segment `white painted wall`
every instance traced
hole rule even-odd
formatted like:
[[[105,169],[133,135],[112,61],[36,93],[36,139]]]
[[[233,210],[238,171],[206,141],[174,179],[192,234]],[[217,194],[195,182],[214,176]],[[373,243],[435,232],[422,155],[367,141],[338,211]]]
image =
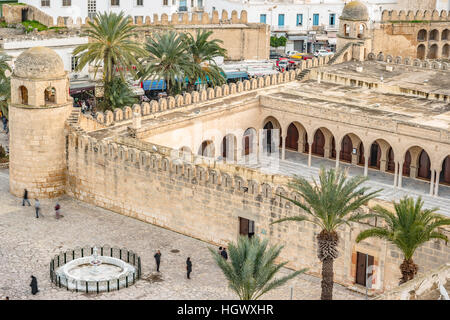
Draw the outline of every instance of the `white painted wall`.
[[[83,44],[88,43],[88,37],[82,37],[74,36],[74,37],[42,39],[22,38],[4,40],[3,48],[6,54],[12,57],[12,64],[23,51],[33,47],[42,46],[52,49],[60,56],[63,61],[65,70],[71,73],[71,63],[73,54],[72,53],[76,46]],[[85,67],[82,71],[78,72],[81,77],[88,77],[88,67]]]
[[[184,0],[167,0],[168,5],[163,5],[163,0],[143,0],[143,5],[137,5],[137,0],[120,0],[120,6],[111,6],[111,0],[96,0],[96,8],[97,12],[103,12],[108,11],[117,12],[124,11],[126,15],[131,15],[133,18],[137,16],[149,16],[153,17],[153,13],[160,15],[164,13],[170,15],[173,13],[177,12]],[[80,17],[84,20],[88,15],[88,1],[95,1],[93,0],[71,0],[71,6],[63,6],[63,0],[50,0],[50,6],[41,6],[42,0],[21,0],[20,2],[34,6],[49,15],[53,17],[55,25],[56,23],[57,17],[71,17],[75,22],[78,17]],[[185,0],[189,12],[205,4],[208,0]]]
[[[266,23],[271,25],[271,31],[283,31],[291,33],[306,31],[311,30],[313,26],[313,14],[319,14],[319,26],[324,26],[327,31],[337,31],[339,24],[339,17],[346,3],[350,2],[350,0],[280,0],[276,1],[264,0],[209,0],[205,6],[205,11],[209,13],[217,9],[220,13],[223,9],[230,11],[235,10],[239,12],[245,9],[248,13],[248,22],[260,22],[260,18],[261,14],[266,14]],[[368,7],[369,17],[372,22],[381,20],[381,15],[383,10],[392,8],[397,4],[397,0],[367,0],[362,2]],[[285,14],[285,20],[284,27],[278,26],[278,14]],[[303,24],[300,26],[297,25],[297,14],[303,14]],[[335,26],[329,25],[330,14],[335,14]],[[445,2],[446,6],[450,0],[438,0],[438,2]]]

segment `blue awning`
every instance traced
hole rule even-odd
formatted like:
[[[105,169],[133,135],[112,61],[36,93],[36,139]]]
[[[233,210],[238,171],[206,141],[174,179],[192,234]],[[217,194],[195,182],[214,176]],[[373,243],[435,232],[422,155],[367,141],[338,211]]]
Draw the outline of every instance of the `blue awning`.
[[[152,90],[164,90],[166,89],[166,85],[165,81],[161,79],[162,80],[147,80],[143,81],[142,87],[145,91]]]
[[[242,71],[237,71],[233,72],[226,72],[226,79],[235,79],[239,78],[248,79],[249,77],[247,73],[248,72]]]

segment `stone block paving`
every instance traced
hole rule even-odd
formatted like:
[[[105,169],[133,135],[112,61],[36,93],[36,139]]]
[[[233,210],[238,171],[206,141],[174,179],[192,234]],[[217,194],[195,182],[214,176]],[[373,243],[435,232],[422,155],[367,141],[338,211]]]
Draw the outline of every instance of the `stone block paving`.
[[[66,196],[58,198],[64,218],[56,221],[53,208],[57,200],[41,200],[43,217],[36,219],[32,199],[30,207],[23,207],[20,199],[9,194],[9,174],[7,169],[0,169],[0,300],[7,296],[11,299],[30,299],[34,300],[49,299],[159,299],[163,300],[170,299],[238,299],[228,287],[224,276],[213,260],[207,248],[212,246],[199,240],[75,200]],[[161,274],[163,281],[157,282],[141,280],[131,287],[110,293],[94,294],[78,293],[59,288],[49,281],[49,264],[52,257],[57,253],[80,246],[106,245],[129,248],[141,256],[143,278],[147,278],[156,272],[153,254],[158,249],[162,251]],[[262,299],[290,299],[292,285],[293,289],[293,299],[320,299],[320,279],[309,275],[301,275],[285,286],[265,295]],[[334,291],[334,299],[361,299],[365,297],[336,284]],[[31,274],[37,277],[40,292],[36,296],[31,295],[29,283]],[[185,268],[185,260],[189,255],[193,263],[192,280],[186,279]],[[284,268],[280,274],[287,274],[292,271]],[[171,253],[175,248],[179,253]]]

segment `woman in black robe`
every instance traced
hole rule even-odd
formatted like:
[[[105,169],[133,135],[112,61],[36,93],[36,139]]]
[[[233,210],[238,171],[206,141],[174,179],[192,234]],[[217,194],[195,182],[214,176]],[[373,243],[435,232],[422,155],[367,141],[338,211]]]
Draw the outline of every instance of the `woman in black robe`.
[[[36,277],[32,276],[31,277],[32,279],[30,284],[32,293],[34,296],[39,290],[38,291],[37,281]]]

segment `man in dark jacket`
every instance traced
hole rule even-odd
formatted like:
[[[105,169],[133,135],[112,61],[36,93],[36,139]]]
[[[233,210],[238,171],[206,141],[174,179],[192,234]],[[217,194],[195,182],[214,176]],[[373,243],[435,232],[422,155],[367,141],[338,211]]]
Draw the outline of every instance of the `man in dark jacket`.
[[[31,279],[32,279],[30,285],[32,294],[34,295],[38,292],[39,292],[37,284],[37,279],[32,274]]]
[[[222,257],[226,260],[228,259],[228,255],[227,254],[225,246],[222,251],[220,253]]]
[[[159,268],[160,264],[161,253],[159,249],[154,256],[156,262],[157,268],[157,272],[159,272]]]
[[[23,202],[23,206],[25,206],[25,203],[28,203],[28,206],[31,206],[30,201],[28,199],[28,193],[27,189],[24,189]]]
[[[192,262],[190,261],[190,257],[188,257],[186,262],[187,268],[186,266],[187,274],[187,279],[190,279],[190,274],[192,271]]]

